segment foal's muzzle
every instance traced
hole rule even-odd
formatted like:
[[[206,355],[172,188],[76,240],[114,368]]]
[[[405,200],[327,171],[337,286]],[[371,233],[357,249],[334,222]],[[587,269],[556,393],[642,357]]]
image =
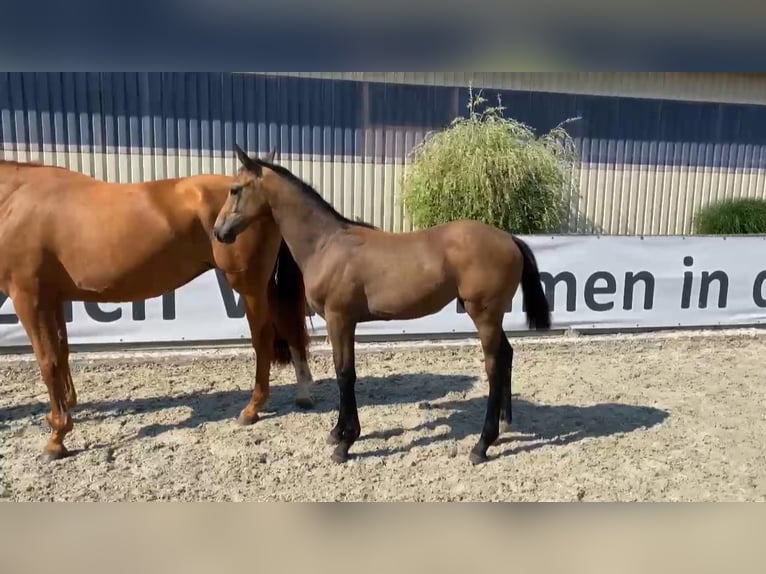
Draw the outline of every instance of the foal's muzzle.
[[[220,231],[216,230],[215,229],[214,234],[215,238],[220,242],[226,244],[232,244],[236,240],[236,236],[231,230],[218,232]]]
[[[220,242],[226,244],[233,244],[238,234],[236,227],[238,222],[233,218],[228,218],[220,225],[214,227],[213,232],[214,237]]]

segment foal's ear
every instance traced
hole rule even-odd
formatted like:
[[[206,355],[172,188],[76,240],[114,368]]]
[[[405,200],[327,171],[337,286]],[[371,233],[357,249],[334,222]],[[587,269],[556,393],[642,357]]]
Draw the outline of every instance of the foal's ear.
[[[238,158],[240,162],[245,168],[259,177],[262,175],[262,168],[258,163],[254,161],[235,143],[234,145]]]

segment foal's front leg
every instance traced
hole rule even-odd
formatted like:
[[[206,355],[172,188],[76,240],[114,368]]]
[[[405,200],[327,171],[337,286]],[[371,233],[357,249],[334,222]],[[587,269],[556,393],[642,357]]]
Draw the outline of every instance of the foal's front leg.
[[[330,433],[328,442],[337,445],[331,457],[333,461],[340,463],[347,461],[349,449],[358,438],[361,432],[355,395],[355,385],[356,379],[354,347],[355,324],[339,314],[327,314],[326,318],[328,334],[332,346],[334,362],[339,391],[339,400],[338,421]]]

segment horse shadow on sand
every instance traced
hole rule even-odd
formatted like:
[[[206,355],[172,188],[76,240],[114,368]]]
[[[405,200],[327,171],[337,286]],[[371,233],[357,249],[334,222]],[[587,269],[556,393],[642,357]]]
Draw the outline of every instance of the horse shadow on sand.
[[[525,452],[530,452],[543,447],[558,445],[562,446],[590,438],[601,438],[651,428],[664,422],[669,416],[668,412],[658,408],[614,403],[605,403],[586,406],[537,404],[514,395],[512,403],[513,419],[510,430],[512,436],[502,433],[488,454],[490,459]],[[421,407],[436,412],[436,417],[413,428],[395,428],[372,432],[365,436],[371,438],[387,440],[394,437],[425,430],[433,432],[443,429],[440,434],[430,434],[413,440],[404,445],[388,446],[361,453],[361,457],[376,456],[385,456],[408,452],[414,447],[433,445],[445,441],[458,441],[473,436],[477,441],[483,425],[487,401],[486,397],[474,397],[464,400],[441,402],[437,404],[421,403]],[[449,427],[449,432],[444,432],[444,426]]]
[[[441,400],[451,394],[459,396],[471,391],[477,381],[475,376],[422,374],[397,374],[384,377],[360,377],[357,383],[357,398],[359,406],[393,405],[417,403],[421,409],[429,411],[429,420],[413,428],[364,429],[359,441],[360,447],[365,439],[379,439],[385,442],[392,438],[420,431],[435,431],[449,427],[449,431],[419,437],[403,445],[399,444],[356,453],[358,457],[385,456],[407,452],[414,447],[433,445],[443,441],[460,440],[480,434],[486,407],[486,395],[462,399]],[[552,445],[564,445],[590,438],[606,437],[652,427],[664,422],[669,415],[666,411],[651,407],[612,403],[597,404],[588,406],[538,404],[514,395],[512,436],[501,435],[491,452],[504,456]],[[82,402],[73,412],[76,422],[100,420],[186,407],[192,412],[181,422],[147,425],[138,430],[138,437],[155,437],[173,429],[196,428],[205,423],[234,420],[250,398],[251,390],[236,390],[192,392],[178,395]],[[338,391],[333,379],[318,380],[313,390],[315,404],[313,409],[305,411],[295,405],[295,384],[272,386],[269,400],[261,416],[261,421],[293,413],[308,416],[317,413],[337,412]],[[8,421],[41,417],[48,411],[48,403],[36,402],[0,409],[0,430],[7,428]]]
[[[179,423],[163,425],[152,424],[141,429],[138,435],[154,437],[172,429],[195,428],[202,424],[236,419],[251,397],[252,389],[229,390],[216,391],[204,390],[172,395],[92,401],[82,400],[84,392],[80,392],[81,401],[72,412],[75,423],[87,421],[98,421],[185,407],[191,411],[188,417]],[[465,392],[471,389],[475,381],[475,377],[463,375],[397,374],[384,377],[359,377],[356,388],[358,405],[394,405],[425,401],[435,401],[453,392]],[[260,421],[295,413],[308,416],[314,413],[337,412],[338,390],[334,379],[318,379],[312,391],[315,403],[313,409],[303,410],[294,403],[297,393],[295,384],[271,386],[269,400],[260,414]],[[9,422],[29,418],[36,419],[44,417],[49,411],[48,402],[34,402],[25,404],[0,408],[0,430],[6,429]]]

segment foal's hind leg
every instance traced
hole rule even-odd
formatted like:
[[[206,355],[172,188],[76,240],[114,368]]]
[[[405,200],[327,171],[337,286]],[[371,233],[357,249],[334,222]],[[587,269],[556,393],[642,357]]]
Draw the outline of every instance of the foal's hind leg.
[[[66,394],[66,375],[68,367],[63,363],[63,356],[60,341],[56,307],[57,303],[51,304],[41,301],[37,293],[20,292],[15,294],[13,301],[16,312],[32,344],[42,377],[48,389],[51,409],[46,419],[52,430],[50,438],[44,450],[44,455],[47,459],[52,460],[65,457],[68,453],[63,443],[66,435],[74,426],[68,410]]]
[[[497,439],[499,435],[499,421],[501,408],[508,405],[506,394],[510,390],[507,382],[509,373],[509,353],[503,343],[505,336],[502,327],[502,311],[495,313],[491,312],[482,305],[466,301],[465,306],[466,310],[473,320],[477,328],[483,351],[486,371],[489,383],[489,393],[484,424],[480,438],[470,453],[470,459],[473,464],[478,464],[487,460],[487,450]]]
[[[513,362],[514,352],[512,347],[504,335],[501,339],[501,345],[505,348],[505,352],[508,356],[508,370],[507,387],[503,392],[503,402],[501,406],[500,419],[500,432],[503,433],[510,431],[512,420],[512,382]]]
[[[67,404],[69,408],[74,408],[77,404],[77,396],[73,381],[69,364],[69,350],[67,328],[63,310],[63,306],[59,306],[57,316],[59,344],[60,348],[61,363],[64,370],[65,395]]]

